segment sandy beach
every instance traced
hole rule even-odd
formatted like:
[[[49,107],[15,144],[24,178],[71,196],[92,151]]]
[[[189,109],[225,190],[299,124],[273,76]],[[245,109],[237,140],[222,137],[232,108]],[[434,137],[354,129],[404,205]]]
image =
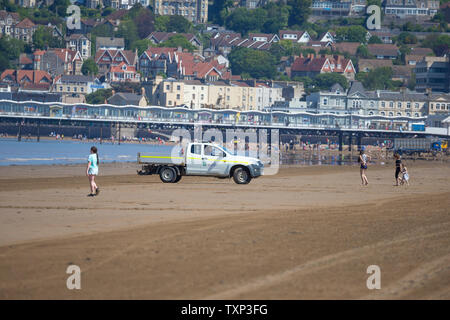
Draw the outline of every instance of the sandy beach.
[[[319,166],[283,168],[277,175],[255,179],[248,185],[235,185],[232,180],[198,177],[185,177],[177,184],[163,184],[157,176],[137,176],[135,163],[117,163],[101,166],[101,175],[97,180],[102,192],[98,197],[88,197],[88,183],[81,165],[59,166],[0,166],[0,299],[450,299],[450,164],[438,161],[407,161],[412,183],[409,187],[394,187],[394,169],[391,161],[384,165],[370,166],[368,171],[369,187],[361,187],[358,166]],[[67,290],[66,285],[66,267],[74,263],[82,269],[81,290]],[[381,290],[367,290],[368,265],[378,265],[381,270]]]

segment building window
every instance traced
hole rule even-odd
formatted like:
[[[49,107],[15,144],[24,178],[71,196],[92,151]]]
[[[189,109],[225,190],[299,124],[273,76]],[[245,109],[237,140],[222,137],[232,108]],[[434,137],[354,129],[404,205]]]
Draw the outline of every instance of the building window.
[[[180,85],[177,85],[177,89],[178,91],[182,88],[181,87]]]
[[[407,102],[407,107],[406,108],[410,109],[411,107],[411,103],[409,102]]]
[[[181,99],[180,98],[180,94],[177,94],[176,97],[177,100]]]
[[[402,103],[400,102],[398,102],[397,105],[398,108],[401,108],[402,107]]]
[[[394,106],[394,102],[391,101],[389,104],[389,105],[392,109]]]

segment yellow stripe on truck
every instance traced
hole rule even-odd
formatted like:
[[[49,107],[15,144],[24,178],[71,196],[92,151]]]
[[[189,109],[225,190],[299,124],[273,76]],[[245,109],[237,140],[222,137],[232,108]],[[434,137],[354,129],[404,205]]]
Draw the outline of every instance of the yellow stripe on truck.
[[[162,156],[140,156],[141,158],[145,158],[162,159],[184,159],[184,157],[180,157]],[[237,163],[248,164],[248,162],[234,161],[230,160],[216,159],[205,159],[203,160],[211,161],[220,161],[224,162]],[[202,160],[204,159],[200,158],[189,157],[188,159],[191,160]]]
[[[147,158],[162,159],[185,159],[182,157],[178,157],[162,156],[139,156],[142,158]]]

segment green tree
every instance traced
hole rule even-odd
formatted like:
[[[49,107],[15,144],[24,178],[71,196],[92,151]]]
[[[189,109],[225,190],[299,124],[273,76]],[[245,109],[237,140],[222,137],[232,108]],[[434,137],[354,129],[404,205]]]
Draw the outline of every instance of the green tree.
[[[105,103],[105,100],[112,96],[112,89],[99,89],[94,92],[87,95],[86,96],[86,102],[89,104],[101,104]]]
[[[354,26],[344,27],[341,27],[336,30],[336,34],[339,39],[343,41],[354,42],[365,43],[366,41],[367,30],[363,27],[358,25]]]
[[[3,72],[4,70],[12,68],[11,62],[10,61],[6,55],[2,52],[0,52],[0,72]]]
[[[422,47],[424,47],[431,48],[437,56],[441,56],[449,50],[450,50],[450,36],[444,34],[442,35],[437,34],[434,34],[427,36],[422,43]]]
[[[98,74],[98,67],[94,60],[95,59],[90,58],[88,59],[86,59],[83,63],[81,71],[82,71],[83,75],[92,75],[94,76]]]
[[[317,75],[314,79],[314,83],[317,87],[321,89],[321,90],[328,89],[332,86],[337,83],[341,85],[344,89],[348,88],[348,81],[343,75],[336,73],[324,73]]]
[[[255,50],[243,47],[237,47],[232,49],[232,50],[228,56],[233,74],[237,74],[241,75],[247,73],[252,77],[258,79],[264,78],[273,79],[277,76],[276,65],[276,58],[270,53],[266,51]]]
[[[280,30],[286,29],[288,25],[289,15],[290,14],[289,7],[285,5],[279,4],[272,2],[267,3],[263,8],[267,13],[267,18],[262,27],[262,31],[266,33],[276,33]]]
[[[136,15],[133,20],[136,25],[138,36],[142,39],[146,37],[152,32],[155,30],[155,18],[153,12],[146,8],[141,7],[141,9]]]
[[[224,23],[224,19],[229,13],[229,9],[233,7],[233,1],[231,0],[213,0],[211,5],[209,5],[208,12],[209,20],[210,20],[214,23],[221,25],[225,24]]]
[[[289,26],[298,25],[300,26],[306,23],[311,11],[312,0],[287,0],[287,3],[291,8],[289,19]]]
[[[415,44],[418,42],[417,38],[414,34],[407,32],[401,32],[396,39],[396,42],[401,45],[404,44]]]
[[[391,80],[393,72],[390,67],[379,67],[381,68],[376,68],[368,72],[361,72],[357,74],[356,79],[362,82],[365,88],[372,90],[379,90],[394,89],[399,86],[396,82]]]
[[[261,8],[250,10],[246,8],[241,7],[232,11],[231,15],[228,15],[225,21],[225,26],[229,29],[233,30],[242,34],[242,35],[246,35],[249,31],[253,31],[260,32],[262,29],[264,24],[267,19],[267,11]]]
[[[19,58],[20,53],[29,51],[25,42],[5,35],[5,36],[1,37],[0,40],[0,53],[4,55],[7,59],[11,61]]]
[[[143,40],[138,40],[133,43],[131,48],[129,48],[133,51],[136,49],[138,49],[138,55],[140,56],[143,52],[149,48],[149,47],[154,46],[152,42],[150,40],[146,39],[141,39]]]
[[[186,49],[191,52],[192,52],[197,48],[189,42],[183,35],[177,34],[173,36],[172,36],[167,40],[159,44],[158,47],[169,47],[174,48],[183,47],[181,48]]]
[[[128,50],[129,49],[131,48],[134,42],[140,39],[138,33],[136,24],[131,20],[127,20],[120,23],[118,30],[116,34],[117,37],[123,37],[125,42],[125,46]]]
[[[370,44],[382,44],[382,42],[380,38],[378,36],[374,35],[372,36],[371,36],[368,42]]]
[[[65,47],[64,46],[62,39],[58,37],[54,37],[53,35],[53,31],[51,28],[43,26],[39,26],[34,33],[32,38],[34,47],[38,49],[59,48]]]
[[[167,27],[167,32],[188,33],[192,31],[193,29],[193,24],[188,20],[182,16],[176,15],[173,15],[169,16],[169,21]]]
[[[358,58],[362,58],[367,59],[373,58],[373,57],[370,53],[367,46],[365,45],[360,45],[357,49],[356,54]]]
[[[63,17],[67,16],[67,15],[66,11],[68,6],[71,4],[70,1],[71,0],[54,0],[53,4],[49,6],[49,9],[61,17]]]
[[[161,15],[163,16],[157,16],[155,19],[155,30],[161,32],[167,32],[167,27],[168,25],[170,20],[169,19],[170,16],[166,15]]]

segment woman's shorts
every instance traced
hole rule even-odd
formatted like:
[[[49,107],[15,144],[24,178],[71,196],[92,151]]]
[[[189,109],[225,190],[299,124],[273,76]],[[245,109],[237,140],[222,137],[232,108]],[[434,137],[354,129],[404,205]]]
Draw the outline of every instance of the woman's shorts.
[[[366,170],[368,168],[367,165],[365,165],[361,164],[361,169],[365,169]]]
[[[397,168],[395,172],[395,177],[397,180],[401,171],[400,168]]]
[[[98,169],[90,168],[89,167],[88,174],[91,175],[98,175]]]

